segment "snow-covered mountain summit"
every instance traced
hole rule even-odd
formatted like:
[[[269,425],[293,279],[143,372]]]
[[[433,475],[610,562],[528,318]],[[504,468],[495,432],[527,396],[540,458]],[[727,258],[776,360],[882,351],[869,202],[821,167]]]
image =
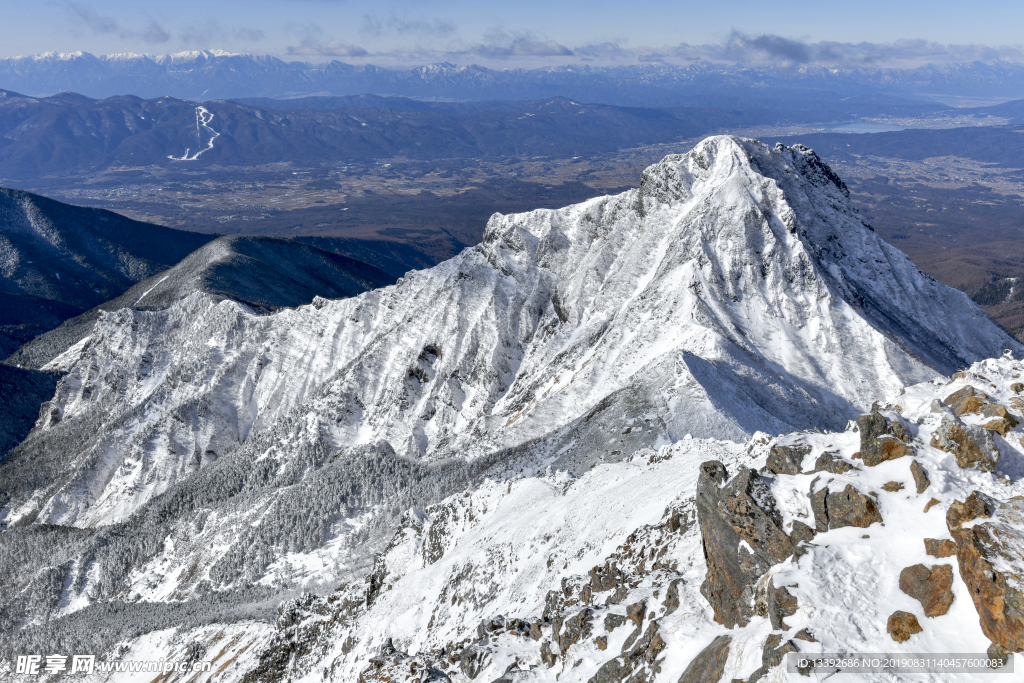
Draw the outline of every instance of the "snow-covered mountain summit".
[[[966,297],[923,274],[901,252],[883,242],[857,214],[840,179],[807,148],[769,148],[755,141],[717,136],[645,170],[640,189],[559,209],[491,217],[483,243],[434,268],[409,274],[395,286],[260,317],[238,303],[191,296],[164,311],[105,313],[88,339],[52,362],[50,368],[68,373],[22,451],[63,465],[43,491],[9,491],[4,523],[17,520],[88,526],[122,520],[169,486],[239,445],[251,434],[299,416],[309,434],[326,439],[331,451],[385,442],[400,456],[441,460],[528,451],[561,467],[579,468],[683,437],[743,438],[756,431],[838,427],[877,398],[1007,349],[1023,350]]]

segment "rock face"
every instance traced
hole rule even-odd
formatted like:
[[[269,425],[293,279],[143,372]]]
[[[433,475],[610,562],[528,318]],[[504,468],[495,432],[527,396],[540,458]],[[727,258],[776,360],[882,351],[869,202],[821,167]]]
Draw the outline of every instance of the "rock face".
[[[861,440],[861,456],[866,466],[873,467],[883,462],[914,454],[914,450],[906,443],[911,439],[908,433],[902,424],[897,421],[891,421],[874,409],[871,413],[857,417],[856,422],[859,429]]]
[[[975,491],[964,501],[955,501],[947,511],[947,526],[957,546],[957,557],[961,577],[969,590],[980,618],[982,630],[988,638],[1009,652],[1024,652],[1024,594],[1020,588],[1024,583],[1024,498],[1020,497],[1001,502]]]
[[[795,542],[783,531],[781,519],[770,491],[753,469],[743,469],[727,484],[727,471],[720,461],[708,461],[701,465],[696,498],[697,513],[708,571],[700,590],[714,609],[716,621],[729,627],[746,625],[755,611],[755,584],[769,567],[791,556]]]
[[[718,683],[722,676],[729,655],[731,640],[729,636],[722,635],[715,638],[688,666],[680,678],[678,683]]]
[[[887,631],[891,636],[894,641],[901,643],[907,641],[913,635],[923,631],[915,615],[904,611],[895,611],[889,618],[887,622]]]
[[[947,613],[954,600],[954,596],[951,590],[953,579],[953,571],[951,565],[937,565],[930,567],[920,564],[903,569],[900,575],[899,585],[902,591],[920,602],[927,617],[937,617]]]
[[[959,466],[965,469],[975,469],[986,472],[992,472],[999,461],[1000,454],[990,431],[984,428],[965,425],[959,419],[946,417],[934,434],[931,441],[932,446],[953,454]]]

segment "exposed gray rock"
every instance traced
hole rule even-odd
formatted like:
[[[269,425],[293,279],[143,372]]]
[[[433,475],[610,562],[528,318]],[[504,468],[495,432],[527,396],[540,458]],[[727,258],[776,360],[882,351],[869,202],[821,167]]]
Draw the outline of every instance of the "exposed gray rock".
[[[766,466],[772,473],[794,475],[801,473],[803,457],[811,452],[812,448],[804,444],[782,445],[776,444],[771,447]]]
[[[695,657],[680,677],[678,683],[718,683],[721,679],[729,655],[731,640],[730,636],[723,635],[717,637]]]
[[[730,627],[746,624],[754,613],[754,587],[758,579],[773,565],[784,560],[793,553],[794,543],[785,533],[770,490],[753,469],[743,469],[726,485],[727,472],[723,464],[717,461],[708,461],[702,464],[697,488],[696,505],[708,570],[700,591],[713,607],[716,621]]]

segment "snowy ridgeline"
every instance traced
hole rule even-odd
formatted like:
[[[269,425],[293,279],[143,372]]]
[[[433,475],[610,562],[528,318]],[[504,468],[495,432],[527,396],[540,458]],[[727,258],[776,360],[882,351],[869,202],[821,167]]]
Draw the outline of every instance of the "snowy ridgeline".
[[[1020,358],[1024,350],[963,295],[922,274],[902,253],[881,241],[853,208],[841,180],[810,151],[718,136],[645,170],[640,189],[557,210],[491,218],[483,243],[434,268],[408,274],[394,286],[262,316],[245,304],[193,293],[161,310],[103,312],[89,335],[49,363],[64,376],[29,437],[6,458],[0,478],[0,586],[0,636],[7,651],[91,649],[140,657],[147,652],[224,652],[224,672],[254,669],[257,679],[303,675],[353,681],[392,636],[394,648],[379,664],[431,672],[459,652],[458,677],[485,667],[489,683],[517,658],[543,662],[532,676],[591,677],[619,651],[627,635],[579,613],[585,604],[601,617],[647,599],[630,652],[627,675],[656,666],[677,674],[719,632],[698,589],[705,573],[695,502],[700,462],[715,457],[735,476],[740,465],[761,467],[769,447],[756,433],[843,428],[850,419],[910,384],[931,381],[1008,348]],[[768,554],[742,571],[724,571],[710,595],[756,598],[769,569],[793,561],[794,544],[819,524],[797,527],[797,508],[810,498],[826,513],[833,493],[838,517],[865,501],[838,487],[841,480],[874,492],[874,474],[909,465],[907,457],[865,470],[779,475],[753,497],[781,517],[761,530],[778,543],[763,552],[758,534],[738,538],[726,551]],[[852,576],[875,580],[875,526],[866,540],[827,521],[798,564],[822,561],[833,533],[847,545]],[[766,621],[733,604],[728,664],[737,677],[762,653]],[[789,598],[806,607],[805,626],[822,647],[836,645],[849,635],[828,636],[826,606],[791,587]],[[990,475],[950,469],[950,488],[930,493],[948,504],[971,487],[1004,492]],[[849,461],[860,434],[803,434],[816,460],[825,449]],[[498,628],[498,650],[466,649],[479,620],[500,616],[525,620]],[[880,417],[887,448],[933,426],[904,409],[910,423]],[[332,596],[293,603],[267,631],[277,604],[303,590]],[[995,442],[1013,479],[1018,446],[1001,435]],[[849,633],[880,648],[888,634],[853,625]],[[915,445],[923,468],[948,468],[928,446]],[[907,491],[881,491],[874,505],[882,516]],[[609,608],[592,597],[610,585],[619,597]],[[664,605],[663,635],[647,630]],[[398,662],[401,652],[422,653],[422,662]]]
[[[838,432],[794,432],[776,439],[760,433],[745,443],[689,438],[575,475],[563,471],[485,483],[424,510],[412,508],[367,578],[320,597],[307,595],[281,605],[275,627],[255,622],[156,632],[124,643],[116,651],[123,660],[215,658],[216,680],[305,681],[661,681],[804,680],[798,672],[786,673],[785,653],[990,653],[997,658],[1024,647],[1024,623],[1015,608],[1024,596],[1024,418],[1024,363],[1005,358],[979,362],[957,378],[919,384]],[[949,674],[865,674],[849,680],[945,681]],[[956,680],[991,680],[990,673],[960,674]],[[309,557],[293,556],[288,560],[318,570]]]

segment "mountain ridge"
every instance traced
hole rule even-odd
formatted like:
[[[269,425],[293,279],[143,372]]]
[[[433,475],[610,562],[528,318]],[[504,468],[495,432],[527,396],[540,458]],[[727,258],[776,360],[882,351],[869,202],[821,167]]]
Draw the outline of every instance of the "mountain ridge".
[[[17,638],[47,638],[89,610],[124,604],[151,616],[107,626],[90,635],[110,646],[172,623],[172,606],[195,606],[212,595],[242,615],[302,586],[322,591],[369,574],[368,592],[353,584],[332,600],[373,599],[388,585],[372,555],[401,547],[393,532],[411,536],[421,509],[485,483],[496,494],[549,472],[556,489],[574,473],[615,466],[672,443],[694,444],[702,438],[766,441],[764,431],[841,429],[877,401],[889,401],[909,384],[931,381],[1004,349],[1024,350],[961,293],[937,283],[877,236],[852,206],[842,180],[810,150],[720,135],[645,169],[639,189],[570,206],[491,218],[482,243],[428,270],[410,272],[393,286],[260,316],[237,302],[192,295],[161,311],[117,311],[100,316],[90,336],[45,367],[64,374],[34,431],[0,465],[0,559],[0,581],[43,565],[0,609],[12,627],[36,613],[55,619]],[[738,463],[750,452],[736,442],[719,450]]]

